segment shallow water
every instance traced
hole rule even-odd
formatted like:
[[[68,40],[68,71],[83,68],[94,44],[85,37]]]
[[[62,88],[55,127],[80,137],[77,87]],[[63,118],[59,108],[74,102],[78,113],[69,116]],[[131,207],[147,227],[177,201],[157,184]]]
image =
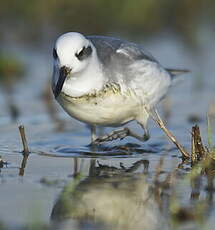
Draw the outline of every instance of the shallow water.
[[[158,211],[160,205],[155,198],[148,198],[148,191],[153,183],[161,157],[164,161],[162,168],[161,179],[165,178],[173,169],[178,167],[182,161],[180,153],[173,144],[169,142],[164,133],[150,120],[151,139],[145,143],[129,138],[93,148],[89,145],[90,137],[90,132],[85,125],[68,117],[56,104],[57,116],[57,121],[48,113],[47,107],[41,96],[51,72],[51,59],[45,54],[26,50],[22,53],[22,57],[28,66],[28,76],[25,81],[21,82],[16,86],[14,94],[15,101],[21,113],[17,123],[11,122],[2,93],[0,99],[1,106],[0,117],[0,154],[4,163],[0,171],[1,186],[0,191],[0,221],[9,229],[22,229],[25,225],[29,226],[36,221],[50,226],[51,220],[64,220],[65,216],[70,217],[68,221],[52,225],[59,229],[79,229],[109,228],[108,224],[112,224],[119,229],[125,228],[128,215],[120,214],[130,206],[129,216],[134,218],[135,222],[130,222],[128,229],[169,229],[165,216],[168,212]],[[198,58],[181,43],[174,38],[164,39],[155,40],[145,45],[162,64],[169,67],[184,67],[192,69],[192,73],[184,77],[184,81],[172,88],[169,96],[171,104],[170,109],[171,115],[168,120],[168,127],[188,151],[190,151],[190,132],[192,124],[187,119],[192,115],[197,116],[200,120],[199,124],[206,144],[206,113],[211,103],[215,101],[215,91],[214,64],[210,61],[215,59],[215,47],[203,44]],[[21,140],[18,129],[18,124],[23,124],[26,130],[26,134],[31,153],[26,161],[26,168],[21,167],[23,160]],[[177,194],[184,203],[190,203],[189,198],[192,188],[182,181]],[[71,206],[67,211],[58,208],[66,188],[72,189],[66,199]],[[215,214],[212,199],[208,224],[208,230]],[[182,176],[190,170],[189,164],[183,164],[179,172]],[[134,121],[127,126],[139,133],[143,132]],[[202,185],[200,192],[203,199],[209,195]],[[121,216],[120,223],[116,224],[112,214]],[[161,114],[165,115],[165,109],[161,104],[160,109]],[[143,207],[136,207],[135,203],[144,203]],[[100,130],[100,132],[110,132],[110,128]],[[130,196],[136,196],[137,200],[132,200]],[[144,222],[152,223],[145,227]],[[98,225],[94,226],[93,217]],[[103,209],[107,209],[106,213],[101,213]],[[139,221],[144,216],[145,222]],[[149,210],[143,214],[142,209]],[[204,177],[202,183],[207,184]],[[120,202],[115,204],[119,209],[114,206],[114,202]],[[191,221],[191,229],[196,229],[192,225]],[[125,198],[120,200],[121,195]]]

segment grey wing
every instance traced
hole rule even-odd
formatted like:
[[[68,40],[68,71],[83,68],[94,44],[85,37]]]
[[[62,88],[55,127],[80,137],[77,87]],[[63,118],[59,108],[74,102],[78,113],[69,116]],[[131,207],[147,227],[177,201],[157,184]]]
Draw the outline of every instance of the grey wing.
[[[118,39],[109,37],[92,36],[87,38],[89,38],[97,49],[97,53],[100,60],[108,77],[109,81],[116,82],[120,84],[121,86],[132,89],[138,94],[142,97],[144,96],[147,101],[152,105],[155,105],[165,94],[167,90],[171,83],[170,75],[158,62],[151,54],[144,50],[144,48],[138,44],[132,43]]]
[[[157,60],[148,52],[140,45],[112,37],[100,36],[88,36],[87,38],[91,40],[91,41],[94,45],[96,47],[98,56],[101,62],[102,63],[107,67],[115,62],[122,65],[131,63],[135,61],[143,59],[144,60],[155,62],[157,63]]]

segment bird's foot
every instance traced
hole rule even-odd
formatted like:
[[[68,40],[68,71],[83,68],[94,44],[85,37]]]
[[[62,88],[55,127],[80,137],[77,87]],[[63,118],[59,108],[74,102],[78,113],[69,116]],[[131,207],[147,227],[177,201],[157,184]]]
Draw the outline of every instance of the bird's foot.
[[[105,135],[101,137],[99,137],[91,143],[94,144],[99,144],[105,142],[112,141],[118,139],[123,139],[127,136],[129,136],[130,130],[127,128],[122,129],[113,131],[109,134]]]

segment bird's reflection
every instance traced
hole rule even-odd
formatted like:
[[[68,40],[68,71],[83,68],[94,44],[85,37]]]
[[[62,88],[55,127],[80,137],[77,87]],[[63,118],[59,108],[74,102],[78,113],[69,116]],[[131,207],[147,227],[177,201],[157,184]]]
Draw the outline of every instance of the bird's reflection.
[[[89,167],[89,176],[85,179],[82,178],[81,174],[75,174],[76,176],[72,182],[71,182],[64,188],[52,210],[51,218],[54,226],[59,225],[57,229],[89,229],[89,226],[94,226],[90,229],[161,229],[166,229],[163,219],[160,213],[159,208],[154,198],[151,188],[145,179],[145,174],[147,174],[149,164],[148,160],[141,160],[136,162],[130,167],[126,167],[121,163],[119,168],[102,164],[92,158]],[[68,225],[65,227],[65,222]],[[86,228],[86,221],[88,228]]]

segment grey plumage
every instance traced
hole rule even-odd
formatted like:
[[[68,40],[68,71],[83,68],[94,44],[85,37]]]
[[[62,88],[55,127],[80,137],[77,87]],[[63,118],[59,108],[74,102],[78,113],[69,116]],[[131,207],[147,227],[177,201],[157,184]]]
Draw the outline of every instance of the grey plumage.
[[[142,60],[150,61],[155,63],[159,63],[151,54],[150,52],[146,51],[142,45],[141,45],[116,38],[104,36],[86,36],[86,38],[90,40],[96,48],[99,59],[104,66],[105,66],[108,70],[111,64],[112,68],[112,71],[114,66],[118,66],[119,68],[119,60],[121,61],[123,65],[121,66],[125,66],[124,63],[130,64],[135,61]],[[185,69],[179,69],[165,68],[166,71],[173,77],[190,72],[189,70]],[[117,65],[112,64],[117,62]],[[123,52],[117,52],[121,50]]]
[[[111,37],[103,36],[87,36],[86,38],[90,40],[96,48],[99,59],[106,65],[111,61],[111,57],[112,59],[116,55],[118,59],[120,54],[122,57],[121,56],[122,60],[124,58],[128,59],[128,61],[132,61],[144,59],[149,61],[156,62],[158,61],[150,54],[150,53],[145,50],[144,50],[143,46],[123,40]],[[128,55],[123,57],[122,54],[117,53],[117,50],[121,50],[119,49],[123,50],[122,49],[126,51]]]
[[[148,67],[141,69],[141,67],[135,74],[136,68],[131,68],[131,65],[141,61],[144,66],[148,62],[156,64],[159,64],[157,60],[148,52],[140,45],[123,40],[116,38],[109,37],[105,36],[89,36],[85,37],[92,42],[96,49],[99,60],[103,67],[103,70],[107,78],[111,82],[118,83],[121,79],[129,85],[130,82],[134,80],[138,71],[140,74],[144,74],[143,72]]]

